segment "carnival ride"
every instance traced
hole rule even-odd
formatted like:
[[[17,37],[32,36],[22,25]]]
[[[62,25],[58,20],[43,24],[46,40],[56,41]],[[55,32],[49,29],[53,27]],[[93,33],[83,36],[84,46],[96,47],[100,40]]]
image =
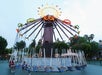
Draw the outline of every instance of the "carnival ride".
[[[79,26],[77,25],[72,25],[70,20],[68,19],[63,20],[59,19],[59,17],[61,13],[61,12],[55,9],[59,6],[56,6],[56,8],[52,7],[47,5],[46,7],[38,8],[40,10],[38,11],[40,16],[42,17],[38,19],[29,18],[27,21],[27,23],[23,24],[19,23],[18,26],[18,28],[16,30],[18,35],[22,37],[25,36],[25,39],[27,39],[31,38],[32,35],[33,39],[34,40],[39,39],[39,35],[41,40],[42,46],[42,57],[40,58],[33,58],[23,57],[23,61],[25,61],[28,67],[32,67],[29,69],[32,71],[37,71],[50,72],[59,71],[57,72],[70,71],[68,70],[72,71],[76,69],[75,68],[78,70],[84,69],[86,65],[86,61],[84,55],[85,54],[81,51],[75,52],[70,51],[72,50],[68,50],[67,53],[61,55],[61,57],[53,58],[52,56],[53,52],[53,48],[52,46],[53,42],[57,40],[57,38],[62,41],[65,41],[65,39],[70,40],[71,37],[73,37],[77,38],[79,33]],[[13,51],[15,52],[14,56],[17,57],[17,52]]]

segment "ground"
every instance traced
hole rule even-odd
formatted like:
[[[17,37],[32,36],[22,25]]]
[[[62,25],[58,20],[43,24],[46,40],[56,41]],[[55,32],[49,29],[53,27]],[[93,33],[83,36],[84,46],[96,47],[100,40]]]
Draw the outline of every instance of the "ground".
[[[69,72],[57,73],[58,72],[53,73],[49,73],[39,72],[34,72],[30,74],[33,75],[102,75],[102,66],[92,65],[88,65],[85,70],[79,71],[72,71],[74,72],[70,71],[72,72],[67,71]],[[20,69],[16,69],[16,72],[15,73],[11,73],[11,72],[8,66],[8,62],[7,61],[3,61],[1,62],[0,60],[0,75],[28,75],[28,72],[27,71],[23,71]]]

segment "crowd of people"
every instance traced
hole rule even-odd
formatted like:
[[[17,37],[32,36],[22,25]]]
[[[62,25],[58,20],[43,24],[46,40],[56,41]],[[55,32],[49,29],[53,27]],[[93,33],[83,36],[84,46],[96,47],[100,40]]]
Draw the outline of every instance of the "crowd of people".
[[[31,71],[31,69],[30,65],[29,65],[24,61],[21,63],[16,62],[14,58],[12,59],[10,59],[9,62],[9,67],[11,70],[11,72],[15,72],[15,70],[18,66],[22,68],[22,70],[24,70],[28,71],[29,75],[30,75]]]

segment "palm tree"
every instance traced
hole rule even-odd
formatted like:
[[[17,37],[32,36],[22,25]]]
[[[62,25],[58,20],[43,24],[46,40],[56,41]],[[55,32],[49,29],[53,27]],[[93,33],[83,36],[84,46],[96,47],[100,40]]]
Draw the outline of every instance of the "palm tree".
[[[66,53],[68,48],[69,48],[69,45],[63,41],[61,41],[57,40],[57,41],[53,43],[54,49],[58,49],[58,54],[61,55],[62,54],[62,50],[66,50]]]
[[[25,48],[26,44],[25,41],[21,40],[20,42],[16,42],[16,43],[14,47],[14,48],[19,50]]]
[[[31,58],[34,51],[36,43],[34,39],[31,44],[29,46],[29,53],[31,54]]]
[[[18,55],[19,57],[19,53],[21,50],[20,59],[21,61],[22,57],[22,52],[26,45],[25,41],[21,40],[20,42],[16,42],[15,46],[13,47],[18,50]]]
[[[89,41],[89,37],[86,33],[84,36],[84,37],[87,41],[88,43]]]
[[[93,38],[94,38],[94,34],[90,34],[89,36],[85,34],[84,37],[84,39],[85,37],[88,42],[92,42]]]
[[[94,34],[90,34],[89,36],[89,40],[91,43],[94,38]]]
[[[35,48],[36,43],[34,39],[30,45],[30,47]]]
[[[31,44],[29,46],[29,51],[31,58],[31,67],[32,65],[32,56],[34,52],[36,43],[34,39]]]

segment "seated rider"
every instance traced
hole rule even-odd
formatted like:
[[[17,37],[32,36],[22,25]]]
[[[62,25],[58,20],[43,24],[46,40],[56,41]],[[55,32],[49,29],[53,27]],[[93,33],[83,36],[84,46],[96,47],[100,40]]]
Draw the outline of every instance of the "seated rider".
[[[14,67],[15,65],[14,61],[12,60],[10,60],[9,65],[10,68]]]
[[[24,61],[22,65],[22,68],[23,70],[26,69],[26,65],[27,65],[25,61]]]

